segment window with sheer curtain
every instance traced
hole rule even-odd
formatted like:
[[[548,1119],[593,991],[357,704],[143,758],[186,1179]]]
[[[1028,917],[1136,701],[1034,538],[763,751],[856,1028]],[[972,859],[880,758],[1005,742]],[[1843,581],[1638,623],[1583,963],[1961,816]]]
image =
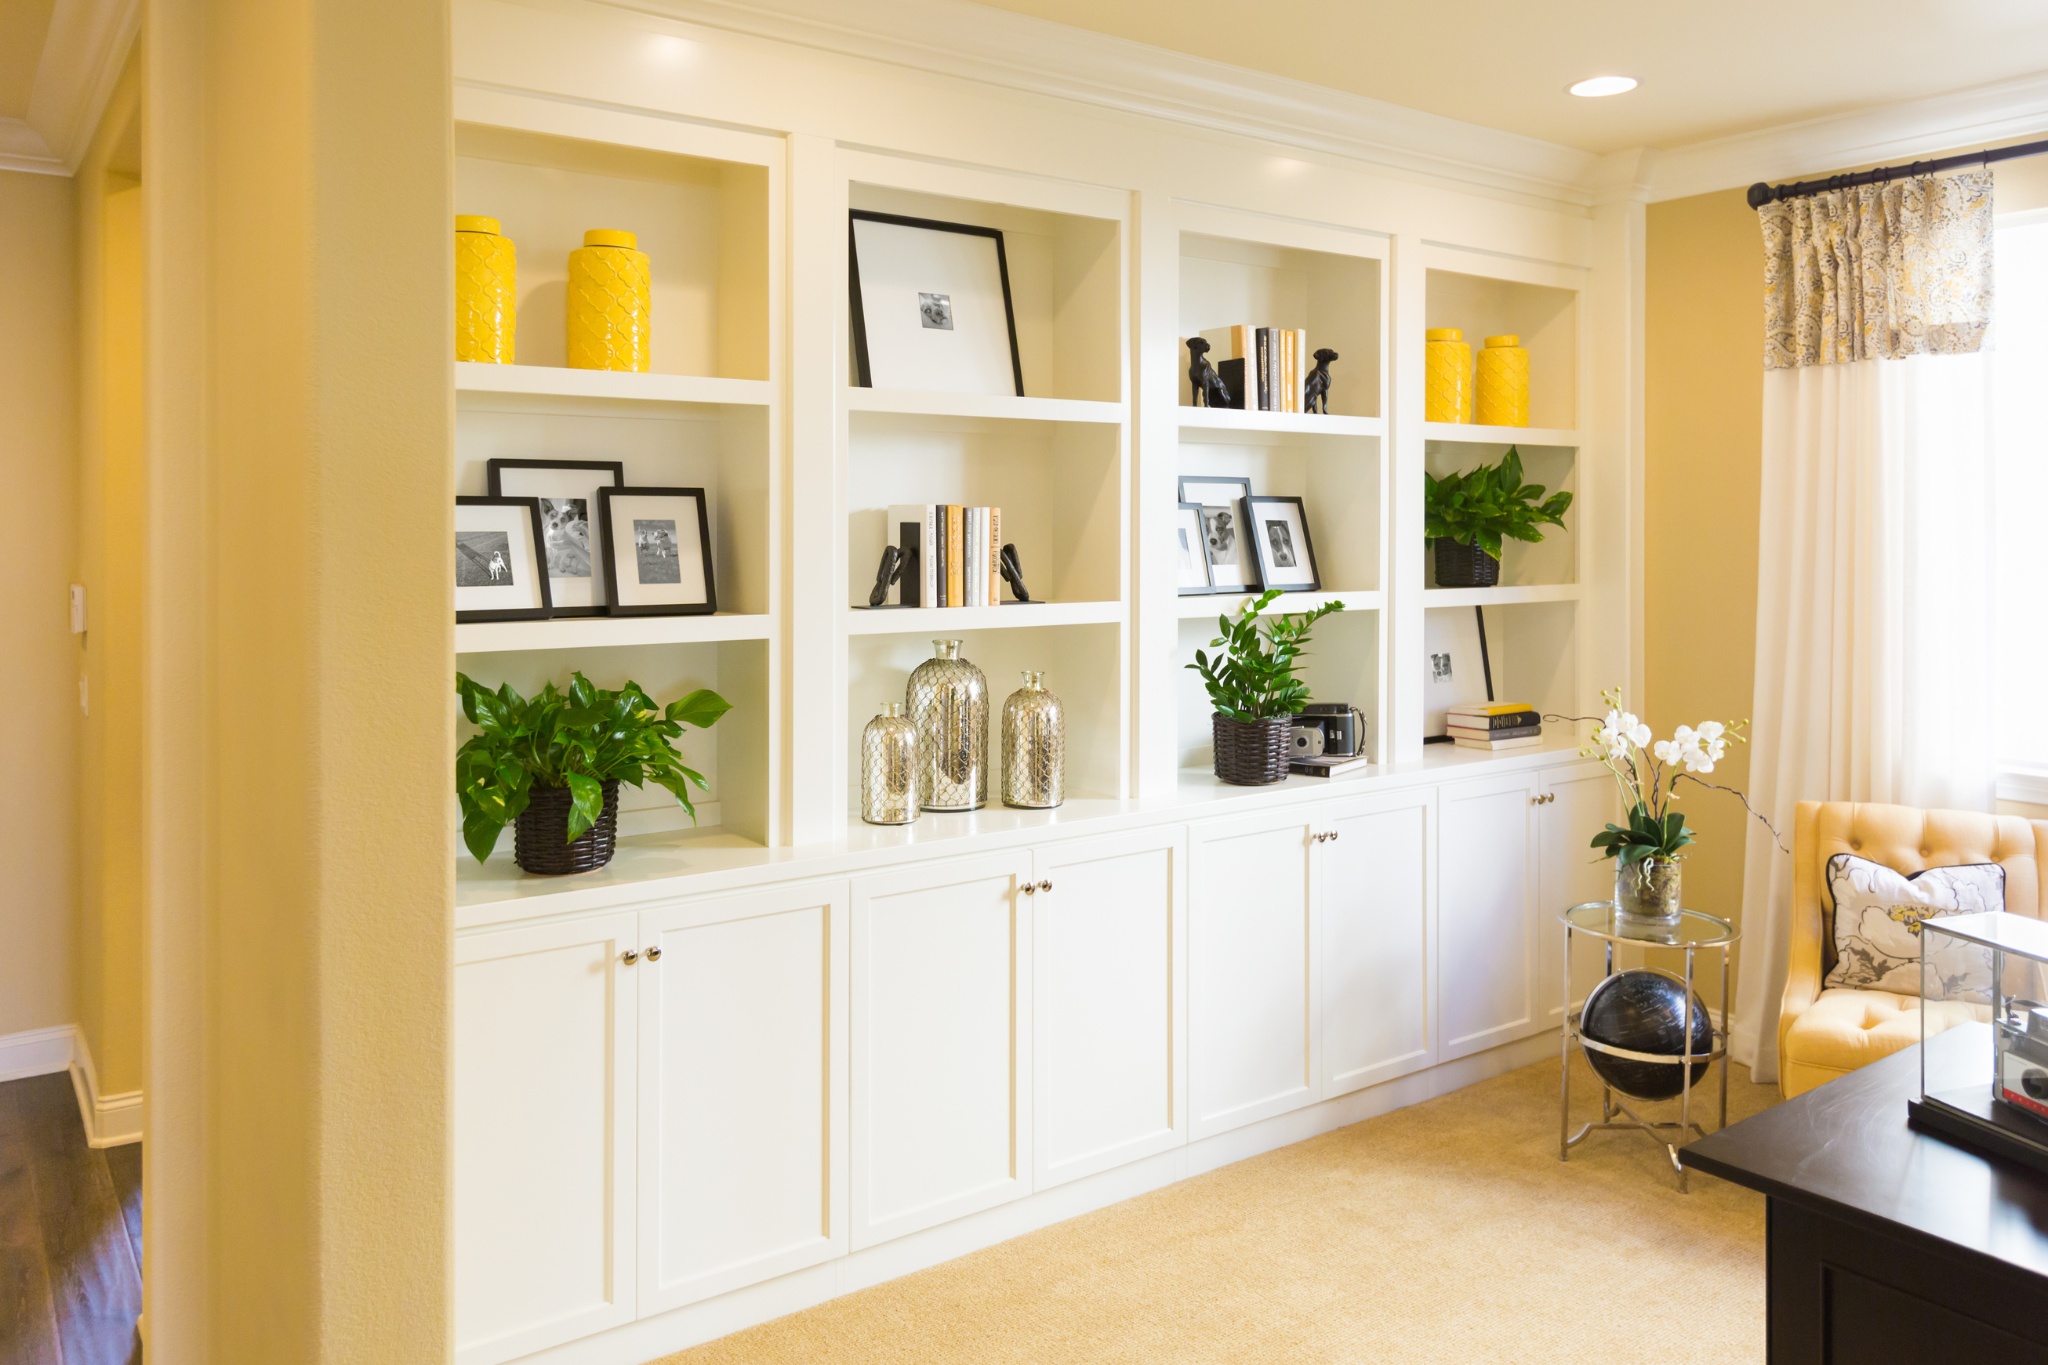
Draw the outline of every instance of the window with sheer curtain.
[[[2007,799],[2048,804],[2048,581],[2043,581],[2048,562],[2048,212],[2001,220],[1996,235],[1997,290],[1991,358],[1992,420],[1997,517],[1997,581],[1994,585],[1996,684],[1993,722],[2001,777],[1998,794]]]

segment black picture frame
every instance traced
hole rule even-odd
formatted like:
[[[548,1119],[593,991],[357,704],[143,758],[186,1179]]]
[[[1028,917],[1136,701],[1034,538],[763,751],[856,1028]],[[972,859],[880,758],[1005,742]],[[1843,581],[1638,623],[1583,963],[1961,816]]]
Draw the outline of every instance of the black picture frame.
[[[947,232],[993,238],[1004,304],[1015,396],[1025,397],[1012,291],[1003,233],[998,229],[941,220],[855,209],[850,211],[848,244],[850,317],[857,387],[872,388],[873,384],[860,276],[856,222],[867,221],[936,232]]]
[[[1202,585],[1178,585],[1178,596],[1194,596],[1241,593],[1242,589],[1231,587],[1216,587],[1211,580],[1212,574],[1205,547],[1198,542],[1193,552],[1201,558],[1204,580]],[[1202,528],[1201,515],[1202,503],[1183,501],[1177,504],[1176,535],[1182,528],[1182,514],[1193,513],[1195,520],[1195,530],[1199,536]]]
[[[1240,476],[1184,474],[1180,476],[1177,487],[1178,501],[1183,504],[1192,503],[1202,507],[1216,506],[1215,500],[1190,495],[1190,486],[1229,485],[1237,490],[1231,500],[1242,528],[1249,523],[1249,500],[1252,496],[1249,478]],[[1246,572],[1247,582],[1241,585],[1214,583],[1214,560],[1211,561],[1212,594],[1237,594],[1256,593],[1263,590],[1263,577],[1255,546],[1242,557],[1241,566]]]
[[[609,615],[621,616],[708,615],[716,614],[715,570],[710,536],[708,499],[703,488],[626,486],[599,490],[599,518]],[[620,575],[613,524],[615,502],[633,498],[662,498],[693,503],[704,596],[702,602],[621,602]],[[684,532],[678,527],[678,541],[683,540]],[[637,569],[632,582],[638,587]]]
[[[1263,585],[1284,592],[1315,592],[1321,590],[1320,573],[1313,548],[1304,501],[1301,497],[1257,495],[1245,498],[1246,518]],[[1259,533],[1265,524],[1257,517],[1257,509],[1271,506],[1293,507],[1300,530],[1299,557],[1305,559],[1308,573],[1306,582],[1277,580],[1298,577],[1277,563],[1276,552],[1267,535]]]
[[[552,602],[546,566],[545,547],[541,521],[542,514],[538,499],[489,496],[457,496],[456,507],[507,507],[523,509],[531,540],[536,588],[541,602],[536,608],[456,608],[455,616],[457,624],[464,624],[548,619],[552,614]]]
[[[613,488],[626,484],[623,461],[491,458],[486,463],[488,492],[492,497],[505,496],[503,473],[509,470],[572,470],[586,472],[609,472]],[[552,615],[557,618],[599,617],[607,614],[607,604],[600,603],[589,605],[554,605]],[[596,506],[589,508],[591,524],[591,572],[594,581],[603,582],[597,538]],[[552,565],[549,567],[551,597],[555,596]],[[543,540],[545,544],[545,511],[543,511]]]

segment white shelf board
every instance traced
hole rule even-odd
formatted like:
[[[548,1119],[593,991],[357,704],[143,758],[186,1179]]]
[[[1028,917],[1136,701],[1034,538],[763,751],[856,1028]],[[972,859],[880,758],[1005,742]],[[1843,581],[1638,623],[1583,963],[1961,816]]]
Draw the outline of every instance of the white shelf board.
[[[1380,610],[1384,601],[1379,590],[1331,590],[1311,593],[1285,593],[1267,610],[1266,615],[1293,614],[1312,610],[1331,600],[1342,600],[1347,612]],[[1245,603],[1253,599],[1257,594],[1219,594],[1188,594],[1177,598],[1177,614],[1182,619],[1210,619],[1220,614],[1235,615]]]
[[[1584,444],[1583,434],[1579,430],[1523,427],[1485,426],[1474,424],[1424,422],[1425,441],[1471,444],[1572,448],[1576,449]]]
[[[962,632],[1015,628],[1121,623],[1125,618],[1122,603],[1115,601],[1094,602],[1011,604],[995,607],[932,608],[849,608],[845,614],[848,635],[929,634],[939,637]]]
[[[771,386],[768,381],[651,373],[624,372],[476,362],[456,362],[456,391],[461,394],[489,394],[608,401],[763,406],[770,402]]]
[[[686,644],[768,639],[771,619],[767,614],[723,614],[678,616],[577,617],[540,620],[457,624],[456,649],[457,654],[664,644]]]
[[[1546,721],[1540,743],[1530,747],[1498,751],[1491,751],[1460,747],[1454,743],[1436,743],[1423,745],[1421,765],[1423,770],[1433,772],[1477,766],[1501,765],[1504,760],[1518,760],[1514,766],[1546,766],[1575,753],[1584,741],[1575,734],[1577,727],[1571,724]]]
[[[1114,424],[1124,421],[1124,404],[1114,402],[964,393],[924,392],[850,386],[844,390],[847,411],[908,415],[1032,421]]]
[[[1578,601],[1582,592],[1578,584],[1542,584],[1537,585],[1512,585],[1481,588],[1429,588],[1422,593],[1425,608],[1436,608]]]
[[[1177,409],[1182,432],[1199,431],[1251,434],[1381,437],[1385,432],[1385,419],[1376,417],[1273,412],[1251,410],[1182,406]]]

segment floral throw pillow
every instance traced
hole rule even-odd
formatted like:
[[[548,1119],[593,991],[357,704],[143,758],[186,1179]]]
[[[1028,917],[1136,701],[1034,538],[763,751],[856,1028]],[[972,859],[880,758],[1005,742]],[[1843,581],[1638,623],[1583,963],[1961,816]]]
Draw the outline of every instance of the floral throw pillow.
[[[1921,994],[1921,923],[1932,918],[2004,909],[2005,870],[1996,863],[1930,868],[1909,877],[1883,865],[1848,854],[1835,854],[1828,862],[1828,888],[1834,907],[1835,966],[1826,976],[1823,986],[1881,990],[1914,997]],[[1942,978],[1944,998],[1981,998],[1990,985],[1988,967],[1977,954],[1949,939],[1938,939],[1953,960],[1933,963]]]

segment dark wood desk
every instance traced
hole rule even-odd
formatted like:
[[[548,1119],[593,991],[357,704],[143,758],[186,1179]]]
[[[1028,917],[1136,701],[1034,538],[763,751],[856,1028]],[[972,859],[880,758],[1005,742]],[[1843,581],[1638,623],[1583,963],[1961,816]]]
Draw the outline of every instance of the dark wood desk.
[[[1682,1163],[1767,1195],[1768,1358],[1772,1365],[1936,1365],[2048,1365],[2048,1177],[1908,1127],[1907,1100],[1918,1095],[1921,1048],[1911,1048],[1680,1149]],[[1977,1071],[1989,1076],[1987,1059],[1950,1034],[1927,1043],[1931,1088],[1964,1083]]]

